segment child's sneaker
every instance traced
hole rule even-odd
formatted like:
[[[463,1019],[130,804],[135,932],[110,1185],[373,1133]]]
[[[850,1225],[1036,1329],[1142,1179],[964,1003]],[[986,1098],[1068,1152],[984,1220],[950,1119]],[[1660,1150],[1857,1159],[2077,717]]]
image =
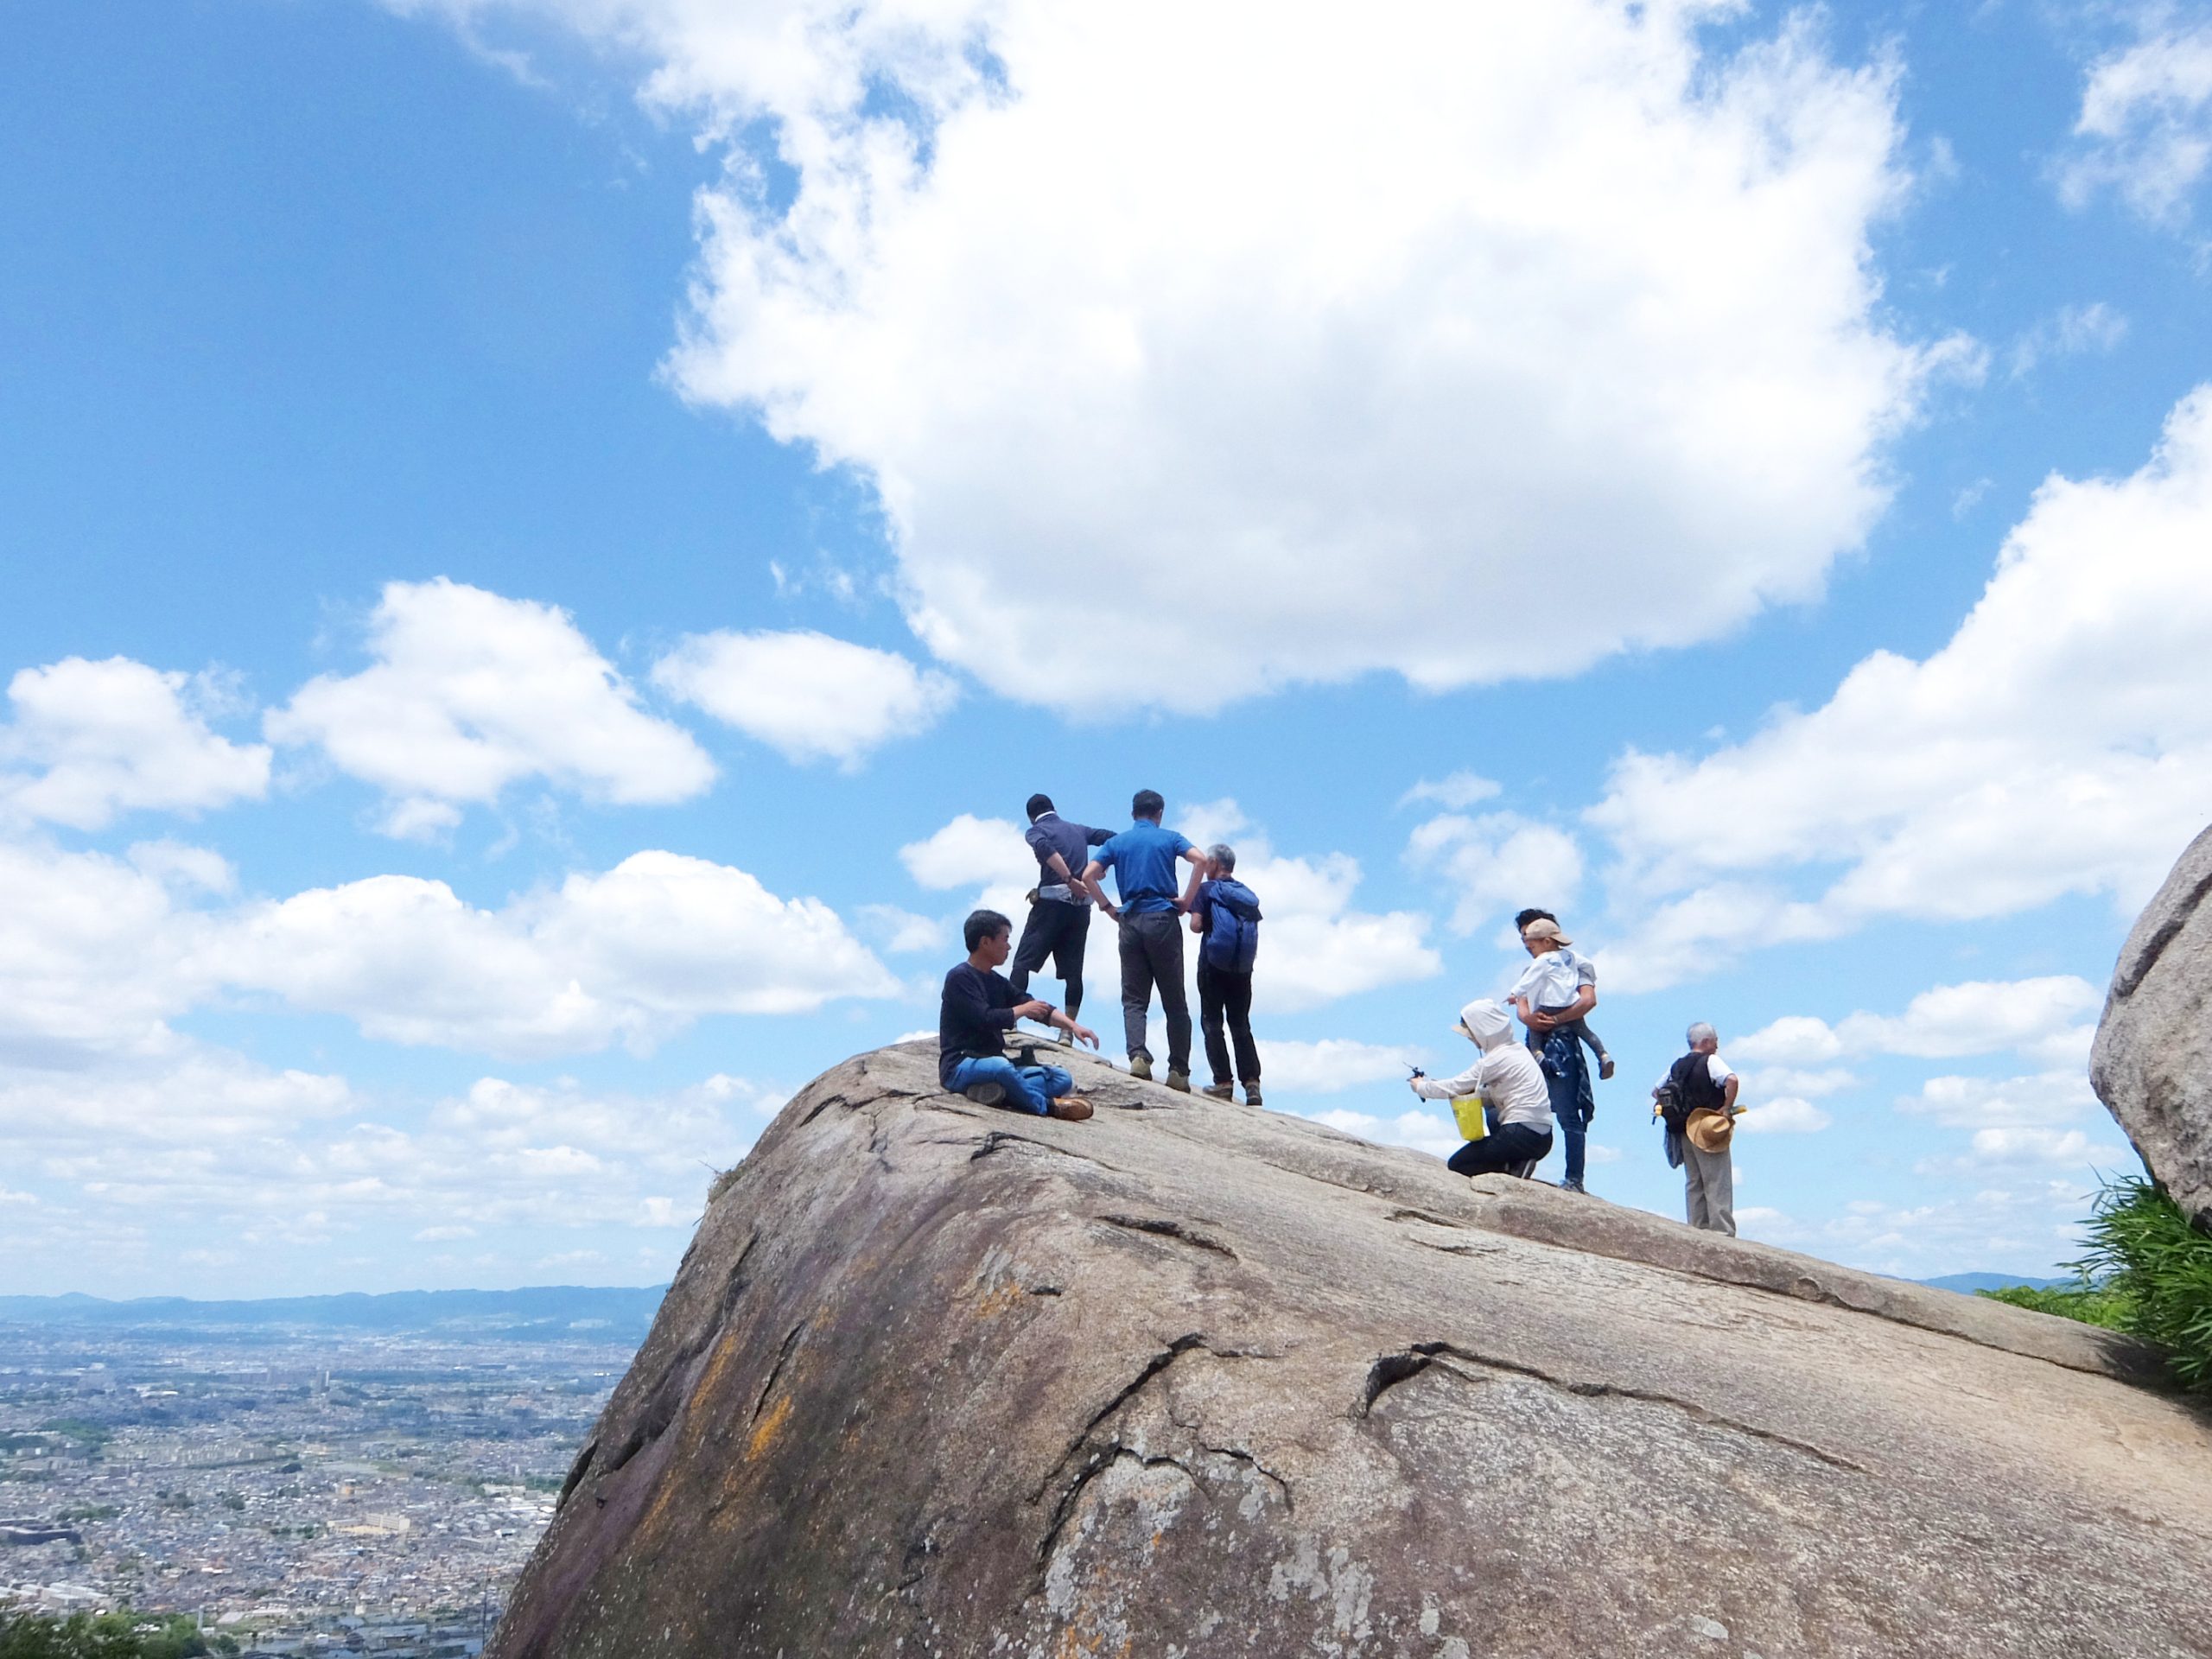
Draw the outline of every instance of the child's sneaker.
[[[1616,1066],[1613,1058],[1609,1053],[1600,1052],[1599,1074],[1600,1080],[1611,1080],[1615,1073]]]

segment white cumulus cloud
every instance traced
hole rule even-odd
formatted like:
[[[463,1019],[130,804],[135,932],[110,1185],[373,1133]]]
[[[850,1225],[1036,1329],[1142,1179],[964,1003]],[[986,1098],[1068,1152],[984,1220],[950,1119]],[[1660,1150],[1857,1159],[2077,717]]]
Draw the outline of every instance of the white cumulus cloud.
[[[1943,1075],[1925,1080],[1919,1096],[1900,1098],[1897,1109],[1908,1115],[1929,1118],[1946,1127],[1972,1129],[2036,1128],[2059,1125],[2102,1110],[2082,1072],[2054,1071],[2005,1078]]]
[[[371,666],[352,676],[318,676],[264,720],[266,734],[279,744],[318,746],[340,770],[377,786],[389,797],[383,828],[395,836],[421,836],[452,827],[465,804],[491,804],[512,784],[537,776],[616,804],[687,800],[709,787],[713,765],[686,731],[644,710],[632,690],[560,609],[442,579],[387,584],[369,621]]]
[[[1276,1093],[1313,1094],[1335,1092],[1367,1084],[1405,1079],[1408,1068],[1426,1058],[1421,1050],[1410,1046],[1376,1045],[1348,1039],[1325,1039],[1314,1042],[1261,1039],[1258,1042],[1265,1087],[1271,1099]]]
[[[1732,1050],[1745,1059],[1794,1063],[1816,1063],[1874,1052],[1929,1058],[1952,1058],[2014,1050],[2038,1052],[2055,1042],[2063,1052],[2077,1044],[2078,1021],[2101,1006],[2102,993],[2075,976],[2056,976],[2007,982],[1970,982],[1932,988],[1914,997],[1902,1014],[1891,1017],[1858,1011],[1834,1025],[1811,1016],[1787,1016],[1731,1044]]]
[[[1642,920],[1599,959],[1609,985],[1643,990],[1688,977],[1754,944],[1834,937],[1881,915],[1959,921],[2015,912],[2070,893],[2108,893],[2124,911],[2141,903],[2204,821],[2212,793],[2212,707],[2203,667],[2212,658],[2212,582],[2203,579],[2212,535],[2212,386],[2179,402],[2149,463],[2125,479],[2048,479],[2004,545],[1981,599],[1948,644],[1923,662],[1881,651],[1860,662],[1821,708],[1777,710],[1756,736],[1699,758],[1630,752],[1615,765],[1606,798],[1586,816],[1611,838],[1619,859],[1608,881],[1614,899],[1642,908]]]
[[[946,675],[918,669],[905,657],[808,632],[721,632],[688,637],[652,667],[654,684],[798,761],[831,760],[852,766],[874,748],[893,739],[918,734],[931,727],[957,700],[957,687]]]
[[[140,810],[195,812],[266,796],[271,753],[264,744],[233,744],[207,725],[207,705],[223,700],[205,683],[118,656],[98,663],[77,658],[16,672],[8,686],[13,719],[0,729],[0,815],[55,823],[86,831],[105,828],[120,812]]]
[[[1046,0],[810,0],[708,6],[695,0],[397,0],[486,29],[507,18],[569,24],[646,70],[645,96],[696,119],[730,165],[699,202],[705,244],[672,378],[689,398],[755,410],[772,434],[872,480],[890,524],[907,620],[934,652],[1007,695],[1078,711],[1105,694],[1202,709],[1285,683],[1391,671],[1430,689],[1572,671],[1616,650],[1708,639],[1773,602],[1810,597],[1886,504],[1885,448],[1952,348],[1901,340],[1881,313],[1869,233],[1908,190],[1891,71],[1836,63],[1808,22],[1740,47],[1710,44],[1723,0],[1632,7],[1590,0],[1513,7],[1382,3],[1070,6]],[[1551,620],[1541,657],[1467,625],[1537,567],[1573,569],[1579,601]],[[1109,569],[1073,626],[1061,571]],[[739,135],[773,134],[779,188]],[[1236,602],[1193,606],[1196,572]],[[1129,663],[1168,661],[1175,676],[1131,677]]]
[[[1803,1098],[1788,1096],[1745,1102],[1747,1109],[1739,1123],[1747,1134],[1799,1134],[1817,1132],[1830,1127],[1834,1120],[1829,1113]]]
[[[704,1014],[809,1013],[834,998],[894,996],[898,983],[828,906],[815,899],[781,899],[746,871],[671,852],[636,853],[604,874],[575,873],[556,889],[524,895],[495,912],[468,905],[442,881],[385,874],[247,908],[231,921],[209,953],[224,982],[353,1019],[368,1036],[520,1057],[594,1050],[618,1040],[643,1050]]]
[[[1583,870],[1582,849],[1570,833],[1508,811],[1471,818],[1455,813],[1440,814],[1416,827],[1409,838],[1408,857],[1415,868],[1435,875],[1444,885],[1443,897],[1452,905],[1452,931],[1463,935],[1475,931],[1491,917],[1532,905],[1561,912],[1575,894]]]
[[[2057,172],[2062,197],[2072,207],[2082,207],[2105,190],[2113,191],[2134,213],[2154,223],[2177,226],[2188,219],[2191,196],[2212,164],[2212,23],[2177,10],[2147,6],[2141,9],[2142,29],[2133,43],[2100,57],[2088,67],[2074,134],[2075,146]]]

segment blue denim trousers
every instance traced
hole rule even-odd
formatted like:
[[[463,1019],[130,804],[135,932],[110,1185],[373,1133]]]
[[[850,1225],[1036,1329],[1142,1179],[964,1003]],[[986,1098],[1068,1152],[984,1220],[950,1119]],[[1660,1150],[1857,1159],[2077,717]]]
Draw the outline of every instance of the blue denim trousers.
[[[1529,1045],[1539,1056],[1554,1113],[1560,1125],[1565,1154],[1565,1179],[1578,1184],[1584,1180],[1587,1127],[1594,1115],[1594,1099],[1589,1071],[1580,1041],[1573,1028],[1560,1027],[1540,1037],[1532,1032]]]
[[[1019,1066],[1003,1056],[962,1058],[952,1070],[950,1088],[961,1092],[976,1083],[998,1083],[1006,1091],[1003,1103],[1009,1109],[1047,1116],[1050,1101],[1071,1091],[1072,1077],[1062,1068],[1050,1065]]]

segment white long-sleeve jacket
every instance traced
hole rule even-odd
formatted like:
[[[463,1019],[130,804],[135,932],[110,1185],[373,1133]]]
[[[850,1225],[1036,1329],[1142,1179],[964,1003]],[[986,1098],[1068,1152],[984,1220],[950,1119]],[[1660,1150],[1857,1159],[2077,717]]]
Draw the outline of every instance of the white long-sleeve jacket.
[[[1525,1046],[1510,1041],[1484,1052],[1474,1065],[1455,1077],[1442,1079],[1421,1077],[1412,1080],[1414,1091],[1426,1098],[1447,1099],[1478,1095],[1495,1107],[1498,1126],[1517,1123],[1548,1129],[1552,1120],[1549,1096],[1541,1064]]]

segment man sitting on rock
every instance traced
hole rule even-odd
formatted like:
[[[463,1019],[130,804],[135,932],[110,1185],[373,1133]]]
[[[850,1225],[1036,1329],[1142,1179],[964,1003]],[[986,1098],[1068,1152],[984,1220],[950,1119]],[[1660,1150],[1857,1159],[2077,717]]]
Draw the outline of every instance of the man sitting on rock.
[[[1414,1092],[1425,1098],[1449,1100],[1480,1096],[1491,1131],[1480,1140],[1468,1142],[1447,1160],[1447,1167],[1463,1175],[1506,1172],[1547,1157],[1552,1147],[1552,1106],[1545,1074],[1532,1052],[1512,1039],[1512,1018],[1499,1002],[1486,998],[1465,1004],[1455,1028],[1482,1051],[1476,1065],[1453,1078],[1434,1081],[1417,1072],[1410,1081]]]
[[[1042,1000],[1024,1000],[996,970],[1012,953],[1011,920],[995,911],[976,910],[963,926],[968,959],[949,969],[944,984],[940,1020],[940,1079],[943,1086],[979,1103],[1078,1122],[1093,1115],[1090,1103],[1073,1092],[1071,1074],[1058,1066],[1015,1064],[1004,1054],[1004,1035],[1024,1018],[1047,1023],[1096,1049],[1100,1045],[1095,1033]]]

